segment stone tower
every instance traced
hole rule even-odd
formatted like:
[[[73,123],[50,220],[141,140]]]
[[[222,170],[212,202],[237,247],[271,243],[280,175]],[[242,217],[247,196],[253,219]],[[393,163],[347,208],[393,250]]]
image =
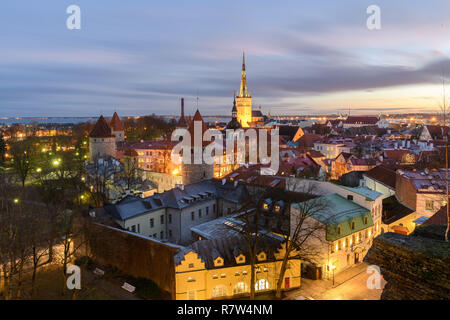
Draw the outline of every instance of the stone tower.
[[[248,91],[247,84],[246,75],[245,54],[243,54],[243,58],[241,76],[241,81],[239,95],[236,96],[237,120],[241,123],[242,127],[249,127],[252,120],[252,100],[251,96]]]
[[[208,165],[203,161],[199,164],[194,164],[194,127],[196,122],[200,122],[201,126],[201,130],[202,138],[204,133],[207,129],[206,125],[199,111],[197,110],[193,118],[193,120],[190,124],[188,130],[191,136],[191,163],[189,164],[182,163],[181,167],[182,179],[183,185],[187,185],[195,183],[204,180],[208,180],[213,178],[214,172],[214,164]],[[205,141],[199,146],[202,150],[211,142]]]
[[[101,115],[89,135],[89,161],[92,162],[96,159],[102,157],[109,156],[116,157],[116,136],[112,132],[110,127],[103,116]]]
[[[124,129],[121,121],[117,113],[115,111],[110,122],[110,127],[112,131],[112,133],[115,137],[116,142],[120,142],[124,141]]]

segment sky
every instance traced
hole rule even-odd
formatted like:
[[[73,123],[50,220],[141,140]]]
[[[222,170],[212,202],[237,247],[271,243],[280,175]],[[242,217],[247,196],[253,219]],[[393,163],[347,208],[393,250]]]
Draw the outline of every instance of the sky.
[[[450,79],[450,1],[446,0],[338,0],[223,1],[175,0],[158,1],[146,0],[42,0],[36,1],[17,0],[0,2],[0,117],[25,116],[95,116],[102,114],[109,116],[116,110],[120,115],[179,114],[181,97],[185,97],[187,114],[193,114],[197,107],[204,115],[230,115],[234,91],[239,90],[242,52],[246,55],[248,89],[253,98],[253,109],[261,105],[263,113],[296,115],[307,114],[346,113],[350,107],[351,114],[375,114],[413,112],[437,112],[443,97],[442,77]],[[66,27],[67,7],[74,4],[81,8],[81,30],[70,30]],[[378,5],[381,10],[381,30],[368,30],[366,23],[369,16],[366,11],[369,5]]]

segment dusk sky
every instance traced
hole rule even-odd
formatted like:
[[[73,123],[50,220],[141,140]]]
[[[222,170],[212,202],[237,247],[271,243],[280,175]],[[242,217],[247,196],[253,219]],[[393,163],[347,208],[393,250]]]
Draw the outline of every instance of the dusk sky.
[[[442,96],[441,76],[443,72],[450,78],[450,0],[404,1],[397,0],[243,1],[204,1],[70,0],[34,0],[0,1],[0,117],[21,116],[96,116],[102,113],[109,116],[116,110],[120,115],[179,114],[179,99],[184,96],[188,115],[195,112],[197,91],[199,96],[199,110],[206,115],[227,115],[231,113],[233,91],[239,90],[242,51],[246,54],[248,87],[253,99],[253,109],[261,105],[265,114],[307,114],[347,112],[349,105],[354,114],[372,114],[402,112],[431,112],[437,110]],[[66,7],[76,3],[81,9],[81,30],[67,30],[66,25]],[[367,7],[373,4],[381,7],[381,30],[367,30]]]

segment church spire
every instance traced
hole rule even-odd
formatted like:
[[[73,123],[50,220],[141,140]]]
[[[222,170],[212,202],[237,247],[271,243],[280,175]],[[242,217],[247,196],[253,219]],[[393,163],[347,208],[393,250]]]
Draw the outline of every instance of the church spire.
[[[250,96],[248,92],[247,86],[246,75],[245,57],[245,53],[243,51],[243,58],[241,75],[241,79],[240,92],[239,97],[248,97]]]

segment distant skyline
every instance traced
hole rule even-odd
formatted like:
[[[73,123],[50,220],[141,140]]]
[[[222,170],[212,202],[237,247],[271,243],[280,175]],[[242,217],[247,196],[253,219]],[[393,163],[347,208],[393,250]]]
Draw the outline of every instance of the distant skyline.
[[[353,114],[428,112],[438,111],[442,98],[441,76],[444,72],[450,80],[450,2],[443,0],[376,0],[268,1],[200,1],[90,0],[49,0],[33,1],[18,0],[0,3],[0,117],[27,116],[86,116],[109,115],[116,111],[121,115],[179,114],[179,98],[185,97],[187,115],[195,113],[198,92],[200,113],[207,115],[225,115],[231,112],[233,92],[239,88],[242,51],[246,54],[248,89],[253,98],[254,110],[261,104],[264,114],[302,114],[347,113],[349,105]],[[81,9],[81,30],[67,30],[66,25],[66,7],[76,3]],[[374,4],[381,8],[381,30],[369,31],[366,26],[366,7]]]

